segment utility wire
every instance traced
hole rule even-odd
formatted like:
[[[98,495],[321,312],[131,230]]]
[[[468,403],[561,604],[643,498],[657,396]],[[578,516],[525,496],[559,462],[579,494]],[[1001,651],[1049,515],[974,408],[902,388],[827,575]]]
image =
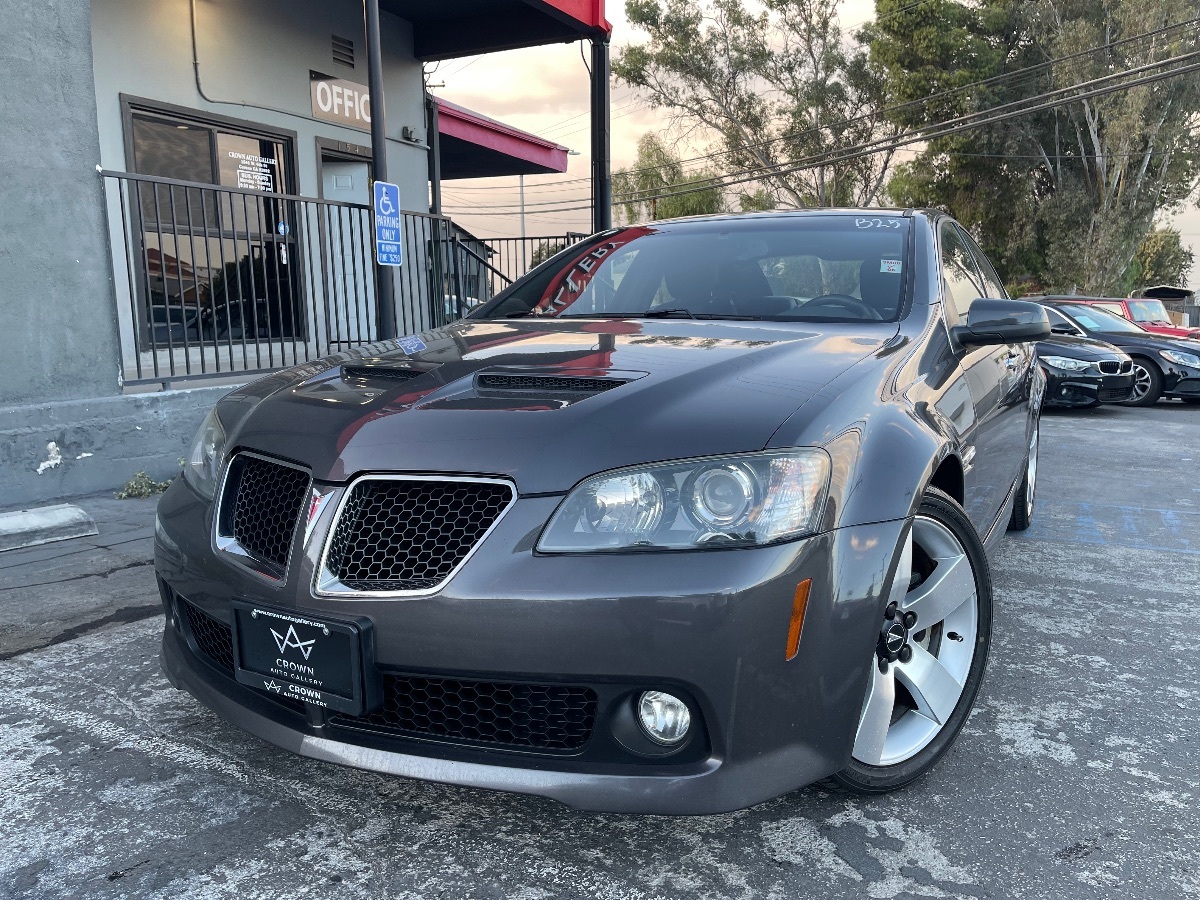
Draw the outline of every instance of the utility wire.
[[[828,124],[825,129],[840,129],[870,119],[909,109],[915,106],[926,106],[936,100],[971,89],[989,86],[1011,79],[1024,78],[1044,69],[1100,52],[1109,51],[1132,42],[1142,41],[1183,29],[1195,29],[1200,22],[1198,17],[1063,56],[1050,59],[1012,71],[944,90],[925,97],[890,106],[874,112]],[[784,134],[759,144],[745,145],[679,161],[681,167],[691,163],[712,161],[717,158],[811,135],[822,130],[814,128]],[[632,175],[666,168],[677,163],[665,163],[631,170]],[[588,182],[590,178],[560,180],[547,185],[536,185],[531,187],[546,187]],[[507,190],[500,186],[459,188],[463,190]]]
[[[658,193],[636,192],[614,197],[614,203],[642,202],[738,185],[761,179],[765,174],[780,175],[809,168],[846,161],[955,134],[1063,105],[1136,87],[1200,70],[1200,61],[1114,84],[1109,82],[1200,57],[1200,50],[1187,53],[1041,94],[978,113],[957,117],[937,124],[864,143],[829,154],[819,154],[778,167],[768,173],[761,172],[762,167],[754,167],[730,174],[738,177],[708,180],[704,183]],[[557,206],[544,212],[552,213],[590,209],[590,204],[576,207]],[[537,206],[550,206],[564,201],[551,201]],[[494,215],[511,215],[511,212],[499,212]],[[1083,93],[1069,93],[1082,89]]]

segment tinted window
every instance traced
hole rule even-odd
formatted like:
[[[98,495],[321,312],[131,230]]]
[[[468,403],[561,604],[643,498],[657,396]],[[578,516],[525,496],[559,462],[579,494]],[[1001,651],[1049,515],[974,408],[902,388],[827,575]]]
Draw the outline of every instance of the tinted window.
[[[996,299],[1006,299],[1008,295],[1001,281],[980,247],[965,230],[960,230],[961,235],[971,250],[981,276],[986,297]]]
[[[1145,333],[1139,326],[1122,317],[1091,305],[1079,304],[1073,304],[1062,310],[1071,316],[1085,328],[1091,331],[1115,333]]]
[[[942,271],[947,296],[954,308],[954,312],[964,319],[970,306],[976,299],[985,296],[981,280],[970,251],[959,230],[950,223],[944,223],[942,229],[941,254]]]
[[[1048,307],[1044,307],[1049,321],[1052,328],[1062,326],[1069,327],[1074,331],[1078,331],[1075,325],[1071,322],[1063,315],[1055,309]]]
[[[1138,322],[1148,322],[1170,324],[1170,318],[1162,302],[1158,300],[1131,300],[1127,302],[1133,321]]]
[[[521,280],[473,317],[500,318],[509,316],[588,317],[691,316],[703,318],[759,318],[780,321],[881,321],[899,318],[910,220],[895,215],[869,219],[846,216],[805,216],[628,227],[581,244]]]

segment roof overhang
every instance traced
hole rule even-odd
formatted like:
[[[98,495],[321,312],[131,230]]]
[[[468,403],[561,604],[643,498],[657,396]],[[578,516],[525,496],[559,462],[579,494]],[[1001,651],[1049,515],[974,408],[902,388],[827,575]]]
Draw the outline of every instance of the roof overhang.
[[[414,31],[414,54],[418,60],[431,61],[583,39],[606,39],[612,30],[604,15],[604,0],[437,0],[381,0],[381,8],[411,23]]]
[[[447,180],[511,175],[564,173],[567,169],[568,148],[520,130],[439,98],[434,98],[438,108],[438,127],[442,179]]]

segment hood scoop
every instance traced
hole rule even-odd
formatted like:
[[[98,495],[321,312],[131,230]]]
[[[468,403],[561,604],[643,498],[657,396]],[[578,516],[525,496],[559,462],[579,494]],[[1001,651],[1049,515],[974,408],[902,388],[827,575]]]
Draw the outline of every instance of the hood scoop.
[[[618,388],[644,373],[624,373],[620,376],[606,376],[602,377],[485,371],[475,374],[475,388],[482,396],[493,392],[506,393],[529,393],[541,396],[556,395],[569,395],[573,400]]]
[[[373,381],[393,384],[419,377],[437,368],[439,364],[429,365],[415,365],[403,363],[362,362],[353,364],[344,364],[341,369],[342,380],[354,382]]]

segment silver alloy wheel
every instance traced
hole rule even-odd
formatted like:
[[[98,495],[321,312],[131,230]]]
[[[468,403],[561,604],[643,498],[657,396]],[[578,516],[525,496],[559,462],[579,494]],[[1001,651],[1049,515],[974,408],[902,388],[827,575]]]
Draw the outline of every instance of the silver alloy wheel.
[[[917,516],[906,540],[893,595],[899,620],[908,612],[916,613],[917,621],[907,632],[911,657],[883,664],[877,656],[872,660],[870,681],[852,753],[853,759],[871,766],[893,766],[914,757],[938,735],[957,707],[972,667],[978,631],[978,603],[974,570],[965,548],[949,528],[931,517]],[[919,583],[912,584],[914,544],[934,567]]]
[[[1151,373],[1144,365],[1134,362],[1133,369],[1135,380],[1132,401],[1139,401],[1146,397],[1152,387],[1153,383]]]
[[[1026,517],[1031,520],[1033,515],[1035,499],[1037,467],[1040,426],[1040,418],[1035,416],[1033,431],[1030,443],[1027,463],[1026,486]]]

